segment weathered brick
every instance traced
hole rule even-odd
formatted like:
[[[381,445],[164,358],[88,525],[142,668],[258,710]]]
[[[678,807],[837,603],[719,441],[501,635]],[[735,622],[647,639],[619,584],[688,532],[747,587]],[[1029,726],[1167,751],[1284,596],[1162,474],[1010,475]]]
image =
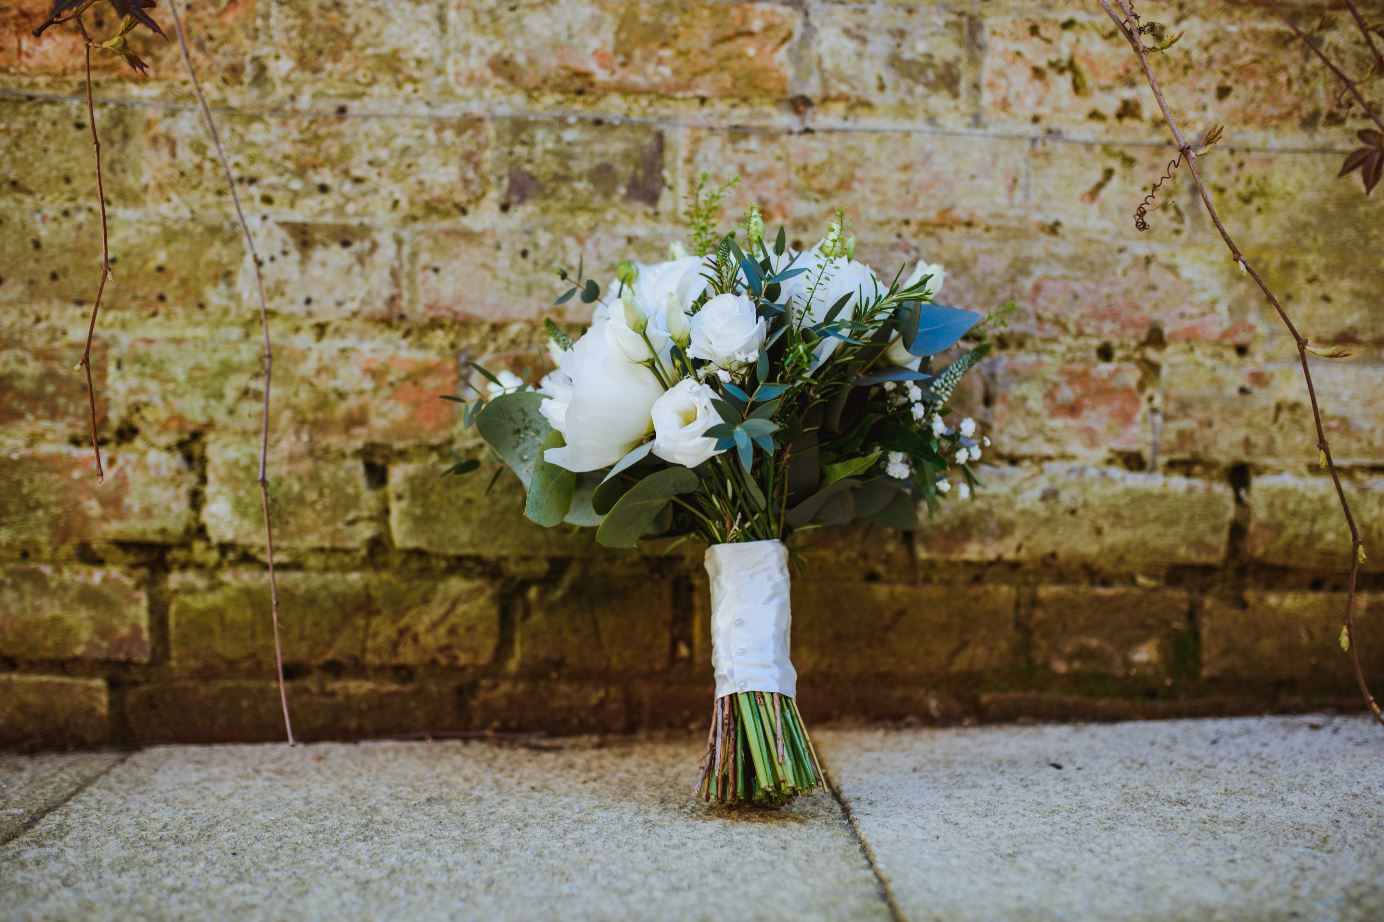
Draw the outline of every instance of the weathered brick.
[[[1116,251],[1138,235],[1134,222],[1135,211],[1152,184],[1165,172],[1171,155],[1159,147],[1078,142],[1059,138],[1034,141],[1028,161],[1028,219],[1042,232],[1067,236],[1078,233],[1094,239],[1077,245],[1081,254],[1090,248]],[[1162,247],[1189,238],[1206,248],[1212,241],[1193,232],[1193,220],[1200,220],[1200,202],[1194,201],[1190,176],[1183,170],[1164,182],[1157,196],[1157,207],[1147,215],[1148,224],[1157,228],[1157,241]]]
[[[311,573],[282,571],[278,575],[283,656],[288,663],[310,665],[333,663],[345,666],[468,666],[489,663],[500,632],[497,590],[488,583],[462,577],[412,577],[360,572]],[[274,658],[269,590],[263,571],[226,571],[214,577],[196,573],[174,574],[168,626],[173,665],[178,671],[219,673],[273,668]]]
[[[375,510],[361,459],[315,442],[289,438],[275,439],[268,457],[276,545],[285,548],[317,547],[354,549],[365,545],[377,532]],[[207,478],[202,518],[212,541],[258,546],[264,539],[262,497],[257,484],[259,445],[255,439],[219,439],[207,444]]]
[[[1249,552],[1254,559],[1276,565],[1316,571],[1346,571],[1352,562],[1350,535],[1331,480],[1324,472],[1312,478],[1281,474],[1254,478],[1249,493],[1251,515],[1248,537]],[[1384,567],[1384,480],[1345,481],[1346,494],[1366,548],[1367,557],[1362,567],[1363,572],[1377,572]]]
[[[1175,476],[1053,463],[1034,469],[982,467],[980,473],[985,485],[970,502],[949,498],[932,524],[925,525],[914,537],[923,559],[1002,560],[1044,560],[1059,563],[1091,564],[1107,570],[1135,570],[1182,564],[1219,564],[1224,560],[1234,508],[1233,493],[1228,485]]]
[[[390,465],[388,480],[391,534],[396,547],[457,555],[504,556],[542,556],[592,553],[595,542],[589,530],[579,531],[567,526],[546,529],[523,518],[523,491],[518,480],[505,471],[487,493],[487,487],[496,470],[489,466],[463,476],[444,476],[445,465],[438,463]]]
[[[1198,619],[1201,642],[1202,675],[1207,679],[1260,683],[1285,682],[1320,691],[1346,690],[1354,687],[1351,666],[1339,643],[1346,598],[1344,593],[1282,592],[1251,591],[1238,601],[1224,600],[1208,601]],[[1357,598],[1356,623],[1363,668],[1367,677],[1384,671],[1384,643],[1376,642],[1382,601],[1376,596],[1364,595]]]
[[[813,9],[813,49],[821,85],[814,97],[820,116],[881,116],[969,127],[974,107],[978,60],[968,47],[968,18],[959,11],[947,13],[933,7],[840,5],[819,5]]]
[[[108,325],[113,312],[134,308],[150,311],[173,309],[188,311],[243,309],[234,285],[244,250],[232,225],[189,220],[167,221],[149,217],[131,218],[128,212],[113,212],[108,219],[113,276],[103,295],[103,312]],[[100,278],[101,252],[99,216],[93,206],[66,206],[43,210],[0,209],[0,243],[9,252],[25,252],[26,259],[5,268],[0,288],[14,303],[68,305],[89,311]]]
[[[533,0],[518,3],[469,2],[448,2],[449,74],[454,90],[467,94],[492,85],[531,93],[656,95],[678,97],[714,97],[734,99],[776,99],[788,94],[793,71],[791,49],[802,28],[802,12],[785,3],[753,2],[660,4],[633,0],[612,0],[556,7]]]
[[[1384,342],[1384,325],[1379,322],[1376,293],[1384,289],[1384,260],[1375,259],[1369,247],[1340,246],[1321,249],[1263,247],[1248,241],[1244,247],[1245,256],[1279,297],[1291,317],[1314,344],[1342,343],[1347,344]],[[1259,295],[1252,281],[1237,275],[1240,287],[1247,295],[1258,322],[1268,340],[1291,344],[1291,339],[1269,303]],[[1222,265],[1232,265],[1227,256]]]
[[[484,198],[489,190],[490,127],[480,120],[295,114],[281,117],[236,118],[234,141],[226,152],[243,201],[252,213],[347,220],[455,219]],[[151,115],[148,142],[149,201],[201,214],[212,209],[230,215],[224,176],[198,114],[190,111]]]
[[[461,730],[467,725],[461,690],[447,683],[402,683],[344,679],[329,682],[289,682],[288,695],[295,736],[304,741],[389,737]],[[130,729],[132,743],[177,741],[194,743],[280,741],[286,737],[278,687],[271,681],[232,680],[185,682],[132,686],[124,695],[122,716]]]
[[[105,680],[22,674],[0,675],[0,747],[41,748],[94,746],[109,741],[110,727],[107,685]]]
[[[1298,469],[1316,463],[1316,438],[1306,389],[1297,362],[1250,365],[1174,362],[1164,367],[1162,449],[1168,458],[1210,461],[1228,464],[1249,463],[1259,467],[1290,467]],[[1355,364],[1348,360],[1314,362],[1313,377],[1325,427],[1337,463],[1348,465],[1369,465],[1384,455],[1384,410],[1376,396],[1384,391],[1384,366]]]
[[[0,157],[0,187],[7,196],[22,198],[28,208],[43,204],[97,204],[96,182],[86,101],[56,102],[22,99],[0,99],[0,133],[11,139],[23,138],[23,154]],[[103,157],[103,186],[110,204],[129,206],[139,200],[144,180],[143,112],[132,108],[102,107],[96,116]],[[93,263],[99,270],[99,254]]]
[[[532,121],[515,119],[506,121],[497,130],[497,156],[505,171],[500,183],[502,207],[523,214],[533,211],[554,212],[565,215],[582,211],[598,211],[605,221],[626,213],[635,216],[655,216],[665,193],[664,159],[665,135],[660,129],[638,124],[595,125],[585,122]]]
[[[147,662],[150,655],[150,631],[147,595],[137,579],[119,571],[78,568],[57,568],[46,565],[16,565],[0,570],[0,654],[20,659],[37,660],[75,659],[135,662]]]
[[[1384,242],[1384,229],[1378,227],[1376,202],[1363,194],[1356,173],[1348,180],[1336,178],[1345,154],[1305,152],[1255,152],[1229,150],[1197,159],[1226,226],[1247,229],[1239,234],[1257,248],[1300,253],[1331,253],[1346,250],[1352,264],[1374,263],[1368,250]],[[1358,143],[1351,132],[1340,131],[1342,146]]]
[[[276,336],[271,424],[274,433],[307,432],[323,442],[358,444],[366,440],[397,444],[446,441],[452,434],[456,415],[441,395],[456,393],[459,371],[455,356],[404,346],[404,337],[378,332],[368,337],[318,340],[310,335]],[[262,408],[262,344],[257,331],[214,328],[171,337],[122,337],[117,346],[124,366],[110,386],[111,415],[130,420],[150,442],[172,444],[194,431],[258,433]]]
[[[683,239],[683,231],[620,222],[593,230],[578,230],[549,223],[486,231],[433,228],[415,231],[413,275],[423,316],[499,322],[551,317],[574,324],[589,324],[592,308],[574,297],[561,307],[552,303],[567,287],[554,274],[559,267],[575,271],[579,265],[605,289],[621,259],[631,258],[648,262],[666,259],[669,243]]]
[[[62,330],[55,325],[23,325],[17,323],[0,326],[0,392],[7,396],[0,404],[0,441],[23,446],[34,442],[65,443],[88,435],[88,400],[84,375],[73,368],[83,352],[83,343],[72,336],[74,329]],[[106,391],[108,345],[99,339],[93,342],[91,365],[94,389],[100,396]],[[97,421],[98,431],[106,424],[106,401],[98,396]]]
[[[1147,135],[1157,128],[1140,124],[1152,118],[1138,61],[1101,11],[1064,11],[1060,18],[1029,4],[1007,4],[985,10],[984,27],[985,52],[982,82],[981,111],[984,122],[993,126],[1084,128],[1118,125],[1121,131]]]
[[[881,132],[792,134],[773,131],[726,131],[699,129],[688,131],[682,174],[690,184],[702,170],[722,179],[738,175],[743,181],[726,200],[724,214],[735,217],[753,200],[762,205],[767,220],[790,222],[789,239],[809,246],[824,234],[833,209],[845,204],[862,228],[901,221],[915,241],[923,231],[969,226],[1013,218],[1023,212],[1024,179],[1030,142],[1016,139],[990,139],[982,146],[963,136]],[[896,266],[876,265],[876,269],[891,276]]]
[[[1181,648],[1187,643],[1189,604],[1187,592],[1177,589],[1116,588],[1073,586],[1039,587],[1029,626],[1033,659],[1038,667],[1060,675],[1101,675],[1124,679],[1168,679],[1177,666]]]
[[[1114,26],[1098,7],[1055,11],[1018,0],[983,7],[986,51],[984,68],[982,118],[991,126],[1041,126],[1045,129],[1099,136],[1117,132],[1122,136],[1168,139],[1157,108],[1148,93],[1138,61]],[[1237,135],[1257,138],[1310,134],[1320,125],[1340,120],[1332,101],[1339,91],[1332,78],[1267,7],[1259,4],[1199,0],[1165,5],[1156,19],[1182,38],[1153,63],[1184,126],[1234,125]],[[1340,21],[1326,34],[1344,28]]]
[[[1065,363],[1033,356],[1003,356],[985,364],[985,374],[990,377],[994,401],[991,433],[996,451],[1007,456],[1068,457],[1095,460],[1109,459],[1113,453],[1133,453],[1148,457],[1152,447],[1152,434],[1141,389],[1141,370],[1133,363]]]
[[[429,94],[441,72],[444,45],[440,22],[441,12],[433,2],[419,2],[397,5],[384,14],[376,7],[323,0],[278,0],[270,5],[270,29],[274,42],[271,70],[275,77],[295,85],[327,82],[334,93],[349,92],[397,97]]]
[[[394,233],[357,225],[281,222],[259,225],[257,237],[267,300],[277,312],[318,317],[388,319],[403,316],[402,257],[399,239]],[[248,256],[242,263],[240,278],[241,305],[256,304],[255,277]]]
[[[792,660],[805,678],[820,673],[882,674],[932,680],[950,674],[1001,674],[1017,669],[1015,610],[1015,591],[1008,587],[909,586],[880,583],[823,583],[800,579],[793,582]]]
[[[535,587],[529,591],[527,611],[517,627],[518,668],[527,671],[642,674],[663,672],[667,668],[671,644],[673,601],[670,581],[640,569],[598,562],[580,561],[573,564],[559,584],[551,589]]]
[[[616,733],[632,731],[628,702],[621,690],[606,683],[570,681],[545,677],[540,680],[482,680],[468,698],[469,724],[477,729],[518,732],[538,730],[564,734]]]
[[[102,451],[106,482],[98,483],[91,448],[24,449],[7,454],[0,468],[0,543],[15,545],[56,545],[75,542],[112,541],[174,543],[186,534],[192,522],[191,495],[194,478],[182,456],[157,449],[119,449]]]

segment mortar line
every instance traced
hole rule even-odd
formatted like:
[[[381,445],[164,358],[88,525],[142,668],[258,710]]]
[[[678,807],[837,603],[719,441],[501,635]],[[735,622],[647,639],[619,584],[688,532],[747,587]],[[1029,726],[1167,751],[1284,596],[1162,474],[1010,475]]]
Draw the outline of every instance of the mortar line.
[[[825,786],[837,804],[854,841],[874,876],[879,896],[887,909],[893,922],[908,922],[898,905],[891,887],[881,871],[873,850],[865,839],[850,807],[827,767],[823,765],[823,779]]]
[[[228,117],[265,118],[307,118],[444,121],[510,120],[515,121],[578,121],[605,124],[629,124],[665,128],[688,128],[714,130],[728,133],[794,135],[805,134],[799,122],[768,123],[759,125],[736,123],[733,112],[723,120],[668,118],[579,111],[471,110],[456,108],[436,111],[340,112],[336,107],[251,109],[213,104],[212,113]],[[1114,137],[1092,138],[1055,133],[920,126],[916,124],[847,124],[815,123],[807,126],[810,134],[888,134],[1041,142],[1086,147],[1110,146],[1170,150],[1166,141]],[[1327,145],[1284,145],[1238,144],[1228,139],[1218,144],[1219,149],[1248,153],[1345,155],[1349,149]],[[196,104],[123,97],[95,97],[95,105],[117,106],[175,112],[198,112]],[[24,99],[48,102],[85,103],[85,96],[34,90],[0,88],[0,99]]]
[[[100,780],[125,763],[140,750],[132,750],[123,754],[104,769],[73,788],[70,792],[45,809],[38,812],[12,833],[0,840],[0,847],[7,846],[23,837],[45,819],[65,806]]]

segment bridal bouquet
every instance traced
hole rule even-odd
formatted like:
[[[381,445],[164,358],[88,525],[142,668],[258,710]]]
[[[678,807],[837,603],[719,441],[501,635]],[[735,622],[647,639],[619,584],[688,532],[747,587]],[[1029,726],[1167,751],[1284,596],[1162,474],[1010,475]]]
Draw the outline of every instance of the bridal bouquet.
[[[715,212],[698,191],[691,212],[696,253],[675,245],[670,260],[655,264],[623,263],[608,287],[562,270],[567,287],[558,304],[576,298],[593,305],[590,327],[577,336],[546,320],[553,370],[535,387],[510,372],[479,371],[491,382],[487,393],[466,405],[465,418],[526,487],[525,515],[542,526],[594,526],[599,544],[631,548],[639,539],[691,535],[704,539],[710,581],[716,701],[696,793],[709,802],[779,804],[822,783],[821,768],[795,702],[797,676],[789,658],[789,535],[861,518],[893,529],[915,529],[919,504],[933,508],[944,495],[966,498],[977,481],[972,466],[987,443],[969,418],[950,423],[948,400],[959,380],[986,352],[984,343],[938,361],[981,321],[981,315],[935,304],[943,282],[942,267],[923,263],[886,279],[853,258],[854,241],[840,210],[820,242],[800,252],[788,246],[784,230],[767,238],[759,208],[751,207],[736,232],[720,236],[711,229]],[[474,469],[474,458],[455,469]]]

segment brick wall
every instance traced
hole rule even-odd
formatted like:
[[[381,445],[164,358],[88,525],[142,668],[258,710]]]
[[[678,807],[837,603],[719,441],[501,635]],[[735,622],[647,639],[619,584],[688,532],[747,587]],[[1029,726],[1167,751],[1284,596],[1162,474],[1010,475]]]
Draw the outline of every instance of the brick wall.
[[[948,265],[947,299],[983,311],[1013,298],[1020,308],[996,355],[963,391],[964,406],[994,430],[984,493],[913,537],[865,531],[812,535],[812,572],[795,584],[795,651],[810,719],[1156,715],[1355,703],[1347,664],[1336,646],[1346,542],[1317,458],[1290,346],[1253,288],[1234,270],[1180,175],[1143,236],[1132,229],[1132,209],[1169,158],[1163,130],[1126,50],[1094,3],[955,2],[441,2],[394,4],[240,1],[196,3],[190,24],[265,263],[276,351],[272,461],[290,693],[300,733],[310,738],[489,729],[616,730],[701,724],[710,700],[705,586],[695,551],[657,546],[622,555],[522,522],[515,484],[440,478],[450,448],[466,447],[449,403],[469,359],[521,368],[531,360],[539,317],[579,320],[577,308],[551,308],[554,265],[656,258],[679,233],[681,203],[698,170],[743,176],[732,210],[753,198],[807,239],[838,202],[853,207],[863,258],[882,268],[925,255]],[[92,478],[78,358],[99,253],[77,44],[64,30],[28,37],[46,2],[19,0],[0,14],[0,733],[4,745],[274,738],[279,732],[254,470],[261,384],[253,282],[174,47],[143,42],[154,77],[139,83],[101,59],[99,89],[115,271],[93,360],[110,474],[104,487]],[[1331,81],[1260,3],[1148,1],[1142,11],[1186,33],[1157,63],[1189,131],[1225,121],[1227,140],[1201,162],[1228,220],[1315,343],[1350,349],[1350,360],[1316,363],[1329,427],[1373,555],[1364,575],[1360,641],[1371,676],[1384,685],[1384,380],[1380,203],[1334,175],[1351,140]]]

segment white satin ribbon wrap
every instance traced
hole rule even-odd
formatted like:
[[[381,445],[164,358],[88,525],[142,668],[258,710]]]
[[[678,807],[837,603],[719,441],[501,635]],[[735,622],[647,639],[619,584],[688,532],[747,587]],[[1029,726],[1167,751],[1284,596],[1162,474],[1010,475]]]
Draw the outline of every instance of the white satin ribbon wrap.
[[[745,691],[775,692],[795,698],[797,674],[790,660],[790,583],[787,548],[780,540],[712,545],[706,550],[705,565],[710,581],[711,605],[712,663],[715,671],[717,697]]]

